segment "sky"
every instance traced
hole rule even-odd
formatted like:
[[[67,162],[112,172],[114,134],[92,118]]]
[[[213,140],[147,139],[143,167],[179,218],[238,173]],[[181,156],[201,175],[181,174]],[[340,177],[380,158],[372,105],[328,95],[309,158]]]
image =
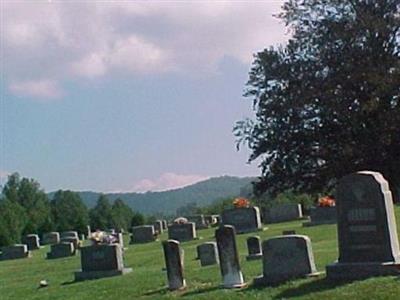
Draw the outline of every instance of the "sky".
[[[242,96],[255,53],[286,42],[288,35],[283,23],[273,15],[280,12],[282,0],[249,1],[38,1],[1,0],[0,140],[0,180],[3,185],[9,173],[19,172],[21,176],[35,178],[47,192],[60,189],[124,192],[131,191],[140,192],[166,190],[184,186],[215,176],[257,176],[260,172],[256,163],[248,164],[248,149],[236,150],[232,129],[236,121],[253,116],[251,100]]]

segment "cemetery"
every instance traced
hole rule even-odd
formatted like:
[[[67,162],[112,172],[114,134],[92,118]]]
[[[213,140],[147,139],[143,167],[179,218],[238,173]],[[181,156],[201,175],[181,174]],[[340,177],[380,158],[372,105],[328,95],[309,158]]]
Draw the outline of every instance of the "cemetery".
[[[174,299],[233,300],[348,300],[400,299],[400,14],[400,0],[356,0],[148,1],[98,0],[60,1],[1,0],[0,172],[0,300],[127,300],[131,299],[170,300]]]

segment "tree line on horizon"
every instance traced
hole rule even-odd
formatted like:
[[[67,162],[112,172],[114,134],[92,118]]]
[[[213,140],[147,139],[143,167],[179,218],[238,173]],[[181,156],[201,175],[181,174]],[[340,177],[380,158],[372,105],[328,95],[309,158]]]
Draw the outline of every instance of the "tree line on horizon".
[[[104,230],[109,228],[120,229],[127,231],[133,226],[142,225],[148,222],[154,221],[152,217],[147,218],[139,212],[134,212],[122,199],[117,199],[111,204],[108,198],[104,195],[100,195],[95,206],[89,210],[84,203],[78,193],[67,190],[60,190],[55,193],[52,199],[49,199],[47,195],[36,180],[22,177],[16,172],[8,176],[8,179],[2,190],[0,201],[0,247],[20,243],[23,236],[27,234],[41,234],[53,231],[64,231],[75,230],[81,233],[86,233],[88,224],[94,230],[99,229]]]

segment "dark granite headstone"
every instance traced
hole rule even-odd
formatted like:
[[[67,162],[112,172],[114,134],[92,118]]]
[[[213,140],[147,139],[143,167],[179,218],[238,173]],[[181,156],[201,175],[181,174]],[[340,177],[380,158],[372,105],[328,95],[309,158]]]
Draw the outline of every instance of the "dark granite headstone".
[[[254,280],[255,285],[272,285],[296,278],[317,275],[310,239],[306,236],[300,235],[289,235],[285,236],[280,236],[267,240],[262,243],[263,259],[263,275]]]
[[[219,263],[218,253],[217,246],[216,242],[207,242],[197,246],[197,251],[201,266],[205,266],[217,264]]]
[[[159,233],[160,234],[164,233],[163,232],[163,225],[161,220],[156,220],[154,224],[154,227],[155,231]]]
[[[267,208],[263,210],[263,219],[264,223],[275,223],[288,221],[295,220],[299,219],[303,217],[302,209],[300,204],[290,203],[288,204],[278,204],[274,206]]]
[[[250,207],[246,208],[236,208],[224,210],[221,216],[222,218],[222,223],[225,225],[231,225],[235,227],[236,233],[245,233],[257,231],[262,229],[262,227],[259,209],[258,207]]]
[[[51,244],[56,244],[60,242],[60,234],[57,232],[51,232],[43,234],[42,243],[46,245],[46,244],[53,245]]]
[[[162,220],[162,222],[163,230],[167,230],[168,229],[168,225],[166,220]]]
[[[310,221],[308,222],[304,222],[303,225],[304,227],[312,226],[328,224],[333,224],[337,223],[337,209],[334,205],[333,207],[314,207],[310,209]]]
[[[51,245],[51,249],[49,253],[47,253],[47,258],[49,259],[53,259],[66,257],[73,256],[76,254],[76,250],[72,242],[63,242],[62,243],[54,244]]]
[[[204,215],[191,215],[193,216],[188,216],[185,218],[189,221],[187,222],[191,222],[195,223],[196,229],[197,230],[201,229],[205,229],[208,228],[208,225],[205,220]]]
[[[247,238],[247,242],[248,254],[246,257],[247,260],[252,260],[261,259],[262,257],[262,253],[260,237],[256,236],[252,236],[252,237]]]
[[[76,231],[64,231],[66,232],[61,232],[60,235],[60,239],[67,238],[77,238],[79,240],[78,232]]]
[[[80,240],[78,238],[71,235],[72,236],[65,236],[60,239],[60,242],[69,243],[73,243],[74,247],[75,250],[80,248],[81,244]]]
[[[167,271],[168,283],[168,288],[171,290],[178,290],[186,288],[186,283],[184,278],[183,255],[183,251],[180,247],[180,243],[175,240],[168,240],[163,242],[163,247],[166,267]]]
[[[239,262],[239,258],[238,251],[236,243],[236,237],[235,228],[230,225],[226,225],[218,228],[215,233],[217,244],[220,263],[220,268],[221,274],[223,278],[223,287],[228,288],[240,288],[245,286],[245,285]]]
[[[174,240],[180,241],[181,242],[185,241],[189,241],[197,238],[196,233],[195,223],[192,223],[188,222],[190,223],[178,224],[173,224],[168,227],[168,238]]]
[[[133,270],[130,268],[124,268],[122,249],[119,244],[101,244],[97,245],[94,245],[81,248],[81,262],[82,272],[75,272],[75,279],[76,281],[106,277],[121,275],[131,272]]]
[[[132,232],[130,244],[152,242],[156,240],[156,235],[155,230],[153,225],[144,225],[140,226],[137,226],[132,228]]]
[[[336,191],[336,201],[338,216],[338,228],[339,258],[337,263],[327,266],[327,278],[332,279],[360,279],[374,276],[399,274],[400,266],[400,255],[398,239],[392,196],[388,183],[380,173],[364,171],[344,176],[339,182]]]
[[[23,244],[15,244],[15,245],[3,247],[2,250],[1,248],[2,252],[0,255],[0,260],[5,260],[18,259],[31,257],[31,253],[28,249],[27,245]]]
[[[23,243],[27,245],[29,251],[40,249],[39,236],[36,234],[29,234],[25,236],[23,240]]]

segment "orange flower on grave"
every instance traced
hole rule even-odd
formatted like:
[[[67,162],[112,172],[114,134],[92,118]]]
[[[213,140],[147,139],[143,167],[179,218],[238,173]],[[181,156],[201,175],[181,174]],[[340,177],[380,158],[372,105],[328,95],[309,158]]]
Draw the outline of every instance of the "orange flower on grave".
[[[326,196],[318,199],[318,206],[321,207],[334,207],[335,205],[335,199],[330,196]]]
[[[250,205],[250,201],[245,198],[239,197],[241,198],[236,198],[233,202],[234,207],[237,208],[249,207]]]

